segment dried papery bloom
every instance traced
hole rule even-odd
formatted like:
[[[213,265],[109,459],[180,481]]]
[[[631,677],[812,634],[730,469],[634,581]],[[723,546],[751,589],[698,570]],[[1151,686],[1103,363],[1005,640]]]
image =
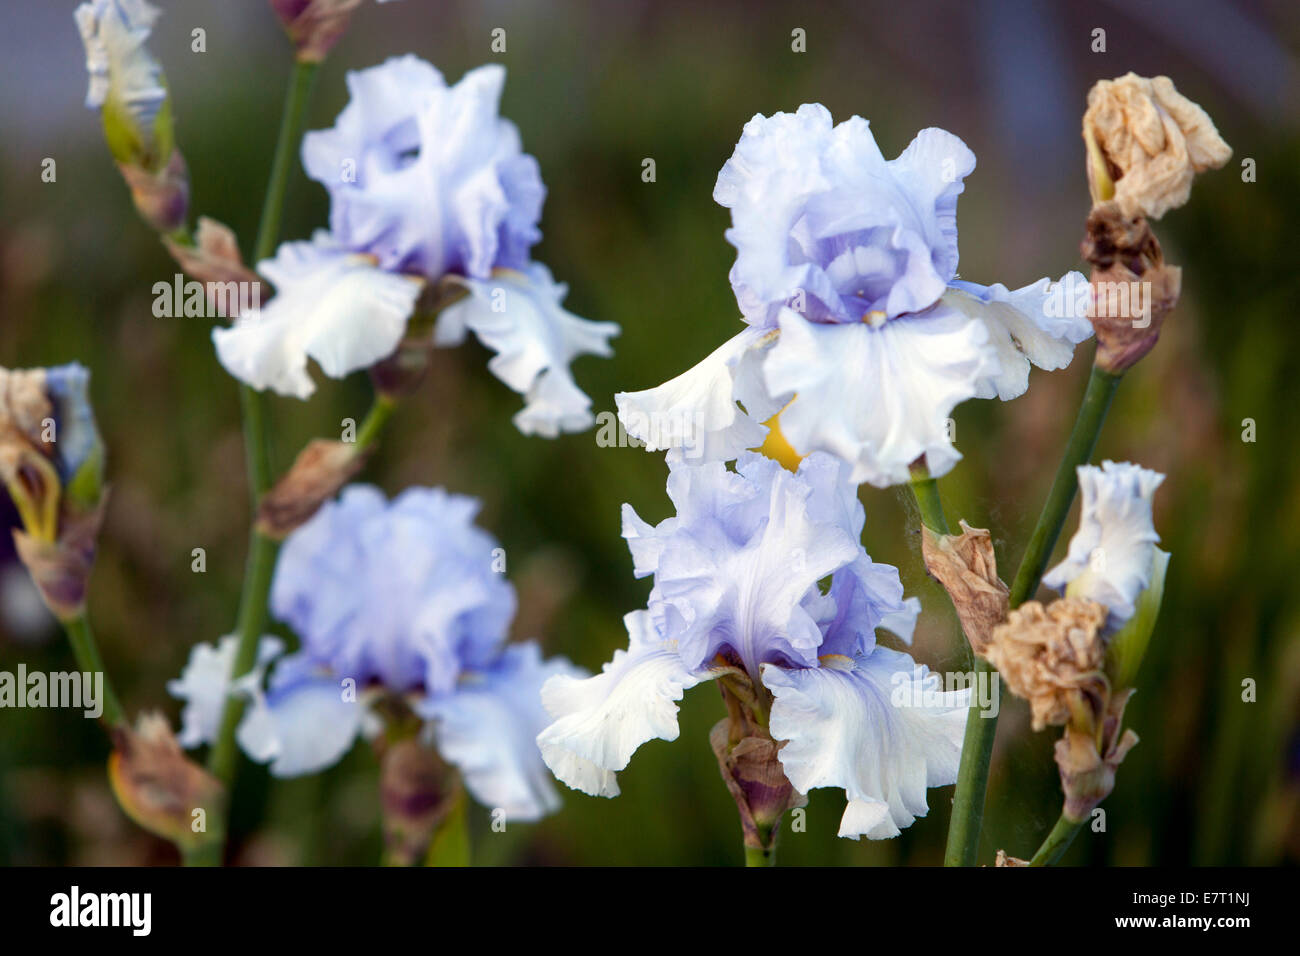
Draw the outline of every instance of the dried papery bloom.
[[[1029,701],[1035,732],[1050,724],[1064,724],[1070,719],[1080,695],[1094,692],[1099,684],[1107,684],[1102,669],[1105,658],[1105,644],[1099,633],[1107,618],[1106,609],[1095,601],[1067,597],[1045,606],[1038,602],[1027,602],[1011,612],[1005,624],[995,627],[984,655],[1001,673],[1013,693]]]
[[[1089,149],[1088,176],[1094,204],[1113,198],[1124,216],[1156,219],[1187,202],[1195,173],[1223,166],[1231,155],[1231,149],[1218,133],[1213,122],[1201,107],[1179,93],[1168,77],[1143,78],[1131,72],[1120,78],[1096,82],[1088,96],[1088,107],[1083,120],[1083,135]]]
[[[962,531],[960,535],[936,535],[926,527],[922,526],[922,549],[927,571],[944,585],[956,610],[963,630],[975,653],[983,656],[993,629],[1007,618],[1009,604],[1008,587],[997,575],[996,558],[989,530],[970,527],[964,520],[959,522]]]
[[[1060,740],[1056,743],[1054,754],[1065,799],[1063,813],[1069,820],[1084,821],[1092,810],[1110,794],[1114,786],[1116,770],[1127,754],[1139,741],[1138,735],[1130,729],[1121,731],[1123,713],[1132,688],[1110,696],[1108,684],[1103,694],[1090,696],[1082,700]]]
[[[258,508],[257,527],[265,536],[280,540],[309,520],[326,500],[330,499],[362,468],[369,449],[359,447],[358,443],[318,439],[310,442],[297,457],[289,471],[263,496]]]
[[[174,148],[165,166],[155,172],[144,166],[128,163],[119,163],[119,169],[130,190],[134,204],[143,219],[156,231],[165,235],[173,234],[184,227],[187,220],[189,201],[189,180],[187,166],[180,150]]]
[[[84,610],[90,573],[93,566],[98,536],[103,518],[105,501],[92,512],[70,514],[61,521],[57,541],[48,541],[19,529],[13,531],[15,547],[20,559],[28,570],[46,605],[58,619],[65,621],[75,617]]]
[[[1092,293],[1088,317],[1093,326],[1097,342],[1095,365],[1116,374],[1124,372],[1144,356],[1157,342],[1165,319],[1177,303],[1181,286],[1181,268],[1165,264],[1160,245],[1146,220],[1126,218],[1115,202],[1105,202],[1094,207],[1087,220],[1085,238],[1081,246],[1082,256],[1093,264],[1090,280]]]
[[[234,231],[222,223],[207,217],[199,217],[193,245],[182,243],[171,237],[164,237],[164,244],[183,271],[197,280],[206,283],[219,283],[236,282],[253,284],[259,281],[255,273],[243,263]]]
[[[1030,862],[1026,860],[1009,856],[1005,850],[998,849],[995,860],[995,867],[1025,867],[1032,866]]]
[[[123,725],[113,729],[115,750],[109,759],[109,781],[123,810],[142,827],[175,843],[183,849],[193,849],[206,843],[218,835],[207,831],[207,814],[219,812],[224,790],[217,779],[185,756],[166,719],[160,713],[142,714],[135,727]]]

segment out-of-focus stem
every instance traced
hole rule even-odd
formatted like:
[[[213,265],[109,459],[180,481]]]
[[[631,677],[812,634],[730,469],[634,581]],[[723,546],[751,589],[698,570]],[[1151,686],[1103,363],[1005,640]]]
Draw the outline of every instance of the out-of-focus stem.
[[[1083,825],[1083,821],[1072,820],[1062,814],[1051,831],[1030,861],[1031,866],[1049,866],[1055,863],[1066,851]]]
[[[85,611],[61,622],[69,640],[79,669],[92,674],[101,674],[103,679],[103,695],[101,721],[108,727],[124,724],[126,719],[113,685],[105,668]]]

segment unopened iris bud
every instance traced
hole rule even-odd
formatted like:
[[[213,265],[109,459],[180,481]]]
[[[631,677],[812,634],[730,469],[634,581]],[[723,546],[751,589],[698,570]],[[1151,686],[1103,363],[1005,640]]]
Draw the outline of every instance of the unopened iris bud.
[[[270,0],[271,7],[283,25],[295,49],[296,57],[301,62],[320,63],[347,31],[352,13],[361,5],[361,0]]]
[[[0,368],[0,476],[20,515],[24,528],[14,530],[15,547],[52,612],[62,620],[76,615],[82,609],[103,511],[103,448],[87,396],[89,372],[76,363],[48,369],[10,370]]]
[[[114,729],[114,751],[109,760],[109,780],[117,800],[128,816],[143,828],[174,843],[183,850],[192,850],[217,838],[217,830],[208,831],[208,814],[219,812],[223,799],[223,787],[216,778],[185,756],[166,719],[158,713],[141,715],[135,727],[124,725]]]
[[[85,105],[100,110],[107,144],[129,186],[139,213],[158,231],[170,235],[186,223],[189,187],[185,161],[175,146],[172,113],[163,70],[145,46],[159,11],[145,0],[91,0],[78,6],[75,15],[86,51],[89,86]]]
[[[1157,548],[1154,554],[1150,582],[1137,600],[1135,613],[1122,628],[1109,639],[1106,658],[1106,671],[1114,688],[1121,690],[1134,686],[1138,670],[1145,654],[1161,607],[1167,567],[1170,557],[1169,553]]]

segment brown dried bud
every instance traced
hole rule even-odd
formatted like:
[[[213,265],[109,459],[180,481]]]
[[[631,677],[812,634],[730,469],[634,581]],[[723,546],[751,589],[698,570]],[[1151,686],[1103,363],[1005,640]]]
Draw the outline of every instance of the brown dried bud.
[[[970,527],[964,520],[959,522],[962,531],[961,535],[937,535],[922,525],[922,550],[926,568],[946,589],[955,608],[963,630],[975,653],[983,656],[994,627],[1006,620],[1009,604],[1008,587],[997,575],[996,558],[989,530]]]
[[[408,738],[383,746],[380,784],[384,839],[388,859],[394,864],[408,866],[417,864],[426,852],[437,828],[460,797],[459,784],[454,773],[449,770],[434,751],[414,738]]]
[[[352,12],[360,5],[361,0],[270,0],[271,7],[284,26],[295,49],[297,59],[303,62],[321,62],[347,30]]]
[[[710,742],[717,758],[723,779],[737,806],[740,815],[745,846],[769,854],[774,852],[781,818],[787,810],[806,805],[807,799],[790,785],[778,758],[779,745],[763,730],[733,741],[733,721],[724,719],[716,724],[710,734]]]
[[[318,439],[310,442],[298,456],[289,471],[262,497],[257,514],[257,528],[263,534],[277,540],[282,539],[311,518],[325,501],[333,497],[363,466],[369,449],[352,442]]]
[[[1094,204],[1113,198],[1125,217],[1158,219],[1169,210],[1187,202],[1195,173],[1224,166],[1232,152],[1202,108],[1179,93],[1168,77],[1143,78],[1131,72],[1120,78],[1096,82],[1088,95],[1088,106],[1083,119],[1084,138],[1089,148],[1088,176]]]
[[[995,860],[995,867],[1025,867],[1032,866],[1030,862],[1026,860],[1009,856],[1004,850],[998,849]]]
[[[109,780],[119,803],[128,816],[145,829],[171,841],[184,850],[194,849],[216,838],[217,832],[208,833],[207,820],[209,812],[220,814],[225,790],[217,779],[185,756],[166,719],[159,713],[141,715],[135,728],[123,724],[112,730],[115,749],[109,760]]]
[[[167,165],[155,173],[143,166],[119,162],[119,169],[130,190],[138,212],[156,231],[165,235],[174,233],[184,227],[188,215],[189,195],[189,182],[186,164],[179,149],[173,149]]]
[[[244,265],[235,235],[229,227],[209,217],[199,217],[193,245],[184,244],[169,236],[163,237],[164,244],[183,271],[203,283],[223,283],[234,282],[252,284],[259,281],[255,273]]]
[[[1082,821],[1113,791],[1116,770],[1127,754],[1139,741],[1138,735],[1130,729],[1120,733],[1125,706],[1133,691],[1128,689],[1111,697],[1108,684],[1103,696],[1089,696],[1083,709],[1067,726],[1062,737],[1055,745],[1055,760],[1058,765],[1062,790],[1065,796],[1063,812],[1069,820]]]
[[[1050,724],[1065,724],[1074,712],[1081,694],[1088,693],[1107,681],[1102,671],[1105,658],[1105,644],[1100,634],[1107,617],[1106,608],[1094,601],[1077,598],[1064,598],[1046,605],[1031,600],[1010,612],[1006,623],[995,627],[984,655],[999,671],[1013,693],[1029,701],[1035,732]]]
[[[58,538],[54,541],[43,540],[20,529],[13,529],[13,538],[18,556],[30,574],[48,608],[59,619],[65,621],[75,617],[84,611],[99,530],[102,523],[107,496],[106,488],[98,507],[89,512],[66,514],[60,524]]]
[[[1146,219],[1127,219],[1114,202],[1107,202],[1094,207],[1088,218],[1081,253],[1093,266],[1091,277],[1092,297],[1089,313],[1097,338],[1096,366],[1117,375],[1124,372],[1144,356],[1157,342],[1165,319],[1177,303],[1181,285],[1181,269],[1164,263],[1162,250]]]
[[[430,366],[433,346],[428,335],[415,338],[406,338],[392,355],[370,367],[369,372],[376,394],[393,401],[407,397],[415,391],[423,380]]]

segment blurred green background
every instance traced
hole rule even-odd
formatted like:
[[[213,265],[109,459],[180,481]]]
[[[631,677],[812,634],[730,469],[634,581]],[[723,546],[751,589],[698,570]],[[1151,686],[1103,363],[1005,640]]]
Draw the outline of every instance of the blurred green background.
[[[839,118],[867,116],[887,157],[899,153],[919,128],[937,124],[962,136],[980,159],[960,204],[962,277],[1017,286],[1083,266],[1077,250],[1088,203],[1078,128],[1088,86],[1127,71],[1166,75],[1210,113],[1236,152],[1227,167],[1198,179],[1190,204],[1156,225],[1170,261],[1184,266],[1183,298],[1158,347],[1122,384],[1096,456],[1133,460],[1170,475],[1157,497],[1157,527],[1173,556],[1163,612],[1127,718],[1142,742],[1123,764],[1102,833],[1083,833],[1066,862],[1128,864],[1300,862],[1300,494],[1296,433],[1300,370],[1293,218],[1300,209],[1296,7],[1280,2],[952,3],[436,3],[414,0],[387,6],[365,3],[319,77],[310,126],[329,126],[345,101],[344,71],[414,51],[453,79],[484,61],[509,67],[502,112],[517,123],[549,186],[537,256],[572,288],[566,304],[580,315],[622,324],[613,360],[579,359],[574,372],[599,411],[613,409],[613,392],[653,386],[693,364],[740,328],[727,276],[734,252],[722,237],[729,216],[710,199],[714,180],[748,117],[820,100]],[[130,710],[180,711],[164,690],[194,645],[232,629],[248,521],[236,387],[215,361],[206,319],[153,317],[151,287],[177,269],[131,206],[84,99],[83,56],[68,0],[15,4],[0,44],[0,365],[24,367],[78,360],[88,364],[114,490],[93,582],[92,610],[106,659]],[[596,445],[595,431],[551,441],[521,436],[509,422],[520,400],[486,371],[487,352],[474,343],[437,354],[432,376],[398,415],[364,477],[393,493],[411,484],[440,485],[484,499],[482,522],[505,545],[522,606],[516,631],[594,671],[626,642],[621,616],[646,601],[619,533],[622,501],[651,521],[668,515],[662,456]],[[230,224],[247,250],[255,230],[289,63],[288,47],[265,3],[167,2],[150,47],[166,67],[192,186],[192,210]],[[485,809],[473,810],[476,861],[485,864],[731,864],[739,861],[739,824],[706,739],[722,705],[707,685],[686,696],[678,742],[646,744],[620,779],[624,795],[608,802],[568,791],[558,816],[491,834]],[[124,821],[106,788],[101,729],[64,710],[0,710],[0,864],[172,863],[175,851]],[[940,483],[950,516],[992,528],[1005,577],[1018,561],[1073,419],[1092,350],[1086,344],[1068,371],[1033,374],[1029,394],[1011,403],[969,402],[955,413],[962,463]],[[234,807],[234,860],[245,863],[372,863],[379,858],[376,760],[364,745],[321,777],[279,783],[245,760]],[[1024,704],[1005,695],[982,847],[1028,857],[1060,811],[1051,733],[1031,734]],[[939,671],[963,666],[948,600],[920,567],[917,515],[905,494],[863,487],[869,552],[896,565],[924,608],[914,653]],[[930,814],[893,841],[856,843],[835,838],[843,793],[814,791],[805,832],[783,836],[782,864],[935,864],[941,860],[952,788],[930,791]],[[28,588],[5,535],[0,544],[0,670],[71,668],[68,647]],[[369,406],[369,383],[361,373],[341,383],[322,379],[313,401],[275,400],[276,466]],[[326,193],[296,171],[282,236],[301,239],[326,223]],[[191,573],[193,548],[207,549],[207,573]],[[207,30],[207,52],[190,52],[193,28]],[[494,27],[506,29],[507,53],[490,52]],[[43,158],[57,160],[57,182],[40,181]],[[1257,182],[1242,182],[1242,159],[1256,160]],[[807,52],[791,51],[793,29],[806,30]],[[656,182],[642,182],[642,159],[656,160]],[[1092,52],[1095,28],[1105,30],[1106,52]],[[1255,421],[1256,441],[1242,441],[1244,419]],[[1241,700],[1245,679],[1256,682],[1255,702]]]

